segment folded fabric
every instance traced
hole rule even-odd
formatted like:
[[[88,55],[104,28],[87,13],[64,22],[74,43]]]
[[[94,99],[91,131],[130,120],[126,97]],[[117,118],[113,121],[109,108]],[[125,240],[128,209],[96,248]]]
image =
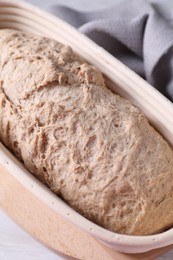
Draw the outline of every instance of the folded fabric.
[[[168,98],[173,101],[173,26],[156,11],[154,7],[144,0],[123,0],[118,2],[111,8],[106,10],[90,12],[82,12],[63,6],[55,5],[51,7],[51,12],[71,24],[89,37],[137,73],[144,78]]]

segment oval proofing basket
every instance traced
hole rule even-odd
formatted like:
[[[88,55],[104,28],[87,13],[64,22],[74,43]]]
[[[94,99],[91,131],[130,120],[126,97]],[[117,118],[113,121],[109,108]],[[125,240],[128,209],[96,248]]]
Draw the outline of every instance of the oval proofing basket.
[[[162,252],[166,251],[173,242],[173,228],[167,231],[157,235],[143,236],[130,236],[117,234],[104,229],[86,219],[72,209],[42,184],[34,178],[14,156],[0,143],[0,205],[3,210],[31,235],[52,249],[79,259],[140,259],[151,259]],[[101,48],[75,29],[61,20],[47,13],[25,3],[16,1],[0,1],[0,28],[12,28],[26,31],[37,34],[44,35],[66,44],[71,45],[75,52],[84,57],[89,63],[93,64],[103,72],[108,86],[113,91],[128,99],[135,105],[139,107],[146,115],[150,121],[172,145],[173,143],[173,104],[164,97],[156,90],[145,81]],[[119,252],[130,253],[134,253],[133,257],[127,254],[122,254]],[[159,250],[143,253],[153,249]]]

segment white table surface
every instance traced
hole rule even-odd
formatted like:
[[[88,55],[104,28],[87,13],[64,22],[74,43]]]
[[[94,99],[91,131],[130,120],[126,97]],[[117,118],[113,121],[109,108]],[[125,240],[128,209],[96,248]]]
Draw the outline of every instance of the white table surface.
[[[0,210],[0,260],[60,260],[67,259],[52,252],[36,241],[31,237],[24,231],[19,227],[6,215]],[[65,0],[67,1],[61,0],[26,0],[26,1],[36,5],[44,9],[47,9],[48,5],[57,3],[64,5],[71,6],[78,9],[83,10],[92,10],[100,8],[101,9],[113,5],[114,2],[115,4],[115,0],[74,0],[76,1],[70,0]],[[173,0],[167,0],[164,1],[160,0],[149,0],[152,2],[162,4],[161,8],[161,12],[168,14],[169,17],[173,17]],[[161,260],[173,260],[173,250],[156,259]],[[117,1],[121,0],[116,0]]]

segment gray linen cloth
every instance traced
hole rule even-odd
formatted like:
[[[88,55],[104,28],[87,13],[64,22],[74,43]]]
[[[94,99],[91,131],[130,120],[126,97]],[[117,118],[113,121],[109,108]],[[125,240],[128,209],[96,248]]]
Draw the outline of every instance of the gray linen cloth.
[[[159,14],[155,7],[144,0],[123,0],[117,3],[111,8],[102,11],[86,12],[82,12],[63,6],[56,5],[52,6],[50,11],[54,14],[65,20],[85,34],[137,73],[144,78],[155,87],[164,95],[168,98],[173,101],[173,27],[170,22]]]

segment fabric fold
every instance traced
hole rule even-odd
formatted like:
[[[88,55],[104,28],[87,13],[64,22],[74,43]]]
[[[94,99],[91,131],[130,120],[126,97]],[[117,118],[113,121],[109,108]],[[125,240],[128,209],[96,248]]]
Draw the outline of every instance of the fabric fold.
[[[144,0],[134,0],[130,1],[125,0],[116,3],[113,7],[105,10],[90,12],[82,12],[63,6],[54,5],[49,9],[53,14],[58,16],[77,28],[82,32],[125,64],[145,79],[173,102],[173,27],[169,21],[160,15],[154,7]]]

